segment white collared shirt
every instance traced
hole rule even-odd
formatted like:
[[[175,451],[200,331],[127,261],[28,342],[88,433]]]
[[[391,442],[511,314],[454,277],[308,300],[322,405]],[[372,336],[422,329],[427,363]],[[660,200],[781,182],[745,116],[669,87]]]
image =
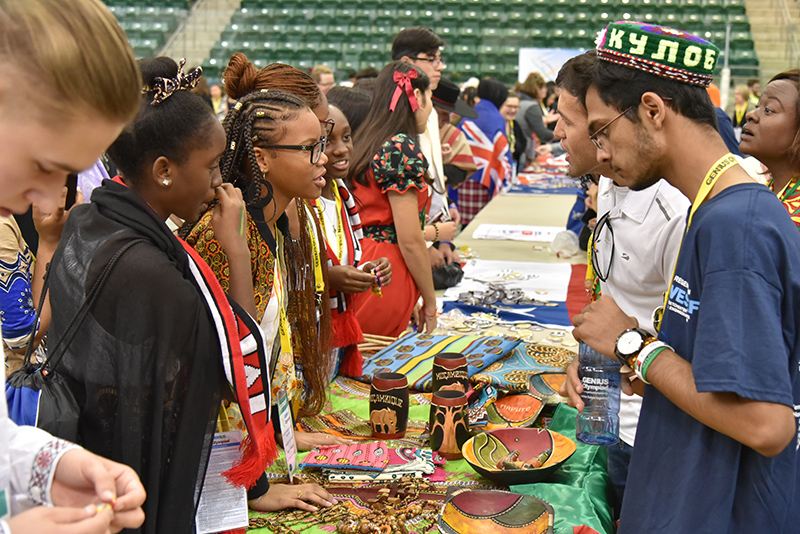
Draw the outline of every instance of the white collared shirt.
[[[601,286],[602,293],[611,296],[625,313],[637,318],[640,328],[656,333],[651,319],[653,311],[663,304],[663,295],[670,283],[685,227],[685,222],[690,202],[681,192],[663,180],[642,191],[635,191],[615,185],[611,179],[601,176],[598,185],[598,222],[601,215],[608,212],[613,234],[614,253],[608,278]],[[642,398],[637,395],[629,396],[622,393],[620,407],[620,439],[633,446]],[[597,241],[599,265],[593,266],[605,274],[612,247],[612,235],[607,228],[601,230]]]

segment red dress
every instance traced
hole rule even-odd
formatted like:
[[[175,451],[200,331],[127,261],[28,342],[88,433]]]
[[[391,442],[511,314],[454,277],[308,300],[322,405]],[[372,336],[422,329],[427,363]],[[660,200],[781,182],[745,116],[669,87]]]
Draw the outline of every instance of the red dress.
[[[368,185],[354,184],[353,194],[357,199],[364,233],[362,263],[386,256],[392,264],[392,277],[391,284],[382,288],[382,296],[375,295],[370,291],[353,295],[353,309],[364,333],[396,337],[407,328],[414,306],[421,295],[410,272],[407,268],[398,243],[391,207],[386,193],[391,190],[404,194],[417,194],[421,232],[429,203],[429,190],[425,180],[428,163],[413,138],[405,134],[398,134],[386,142],[374,157],[367,174]]]

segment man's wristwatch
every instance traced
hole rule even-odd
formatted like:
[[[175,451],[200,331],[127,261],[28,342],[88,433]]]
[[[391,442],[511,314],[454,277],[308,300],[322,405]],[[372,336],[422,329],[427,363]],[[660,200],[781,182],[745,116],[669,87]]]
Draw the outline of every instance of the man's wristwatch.
[[[640,328],[632,328],[623,332],[615,341],[615,355],[621,363],[633,369],[633,364],[643,348],[658,339],[648,332]]]

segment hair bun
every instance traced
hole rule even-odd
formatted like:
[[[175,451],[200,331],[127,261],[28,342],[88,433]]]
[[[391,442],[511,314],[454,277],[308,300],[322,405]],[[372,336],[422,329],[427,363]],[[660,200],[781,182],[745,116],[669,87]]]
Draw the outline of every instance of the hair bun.
[[[242,53],[235,53],[231,58],[227,67],[223,73],[224,86],[227,94],[230,98],[238,100],[247,94],[255,91],[258,73],[258,69],[248,60],[246,55]]]
[[[156,83],[156,78],[175,78],[178,71],[178,64],[171,58],[162,56],[154,58],[146,58],[139,60],[139,66],[141,71],[143,84],[144,87],[153,87]]]

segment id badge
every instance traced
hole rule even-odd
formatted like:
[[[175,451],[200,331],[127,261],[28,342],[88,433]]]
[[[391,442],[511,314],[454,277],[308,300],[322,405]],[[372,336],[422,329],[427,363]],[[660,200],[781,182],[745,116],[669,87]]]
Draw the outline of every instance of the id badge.
[[[289,477],[290,484],[293,483],[293,478],[297,465],[296,456],[297,452],[291,410],[289,404],[286,386],[281,387],[278,397],[278,405],[279,419]]]

